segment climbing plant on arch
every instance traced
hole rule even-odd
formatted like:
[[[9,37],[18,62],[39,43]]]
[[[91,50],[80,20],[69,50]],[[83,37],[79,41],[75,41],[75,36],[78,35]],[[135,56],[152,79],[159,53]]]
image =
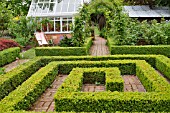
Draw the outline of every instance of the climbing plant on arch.
[[[120,0],[97,0],[93,1],[89,4],[85,4],[82,9],[81,9],[79,13],[75,18],[75,25],[73,29],[73,36],[76,37],[79,42],[79,44],[77,45],[81,46],[84,42],[84,38],[88,36],[90,32],[93,28],[92,27],[94,23],[95,23],[99,24],[100,30],[106,29],[105,30],[105,35],[103,36],[109,36],[109,35],[112,31],[113,26],[112,25],[114,17],[120,13],[121,13],[122,7],[121,9],[122,1]],[[100,19],[101,16],[104,19]]]

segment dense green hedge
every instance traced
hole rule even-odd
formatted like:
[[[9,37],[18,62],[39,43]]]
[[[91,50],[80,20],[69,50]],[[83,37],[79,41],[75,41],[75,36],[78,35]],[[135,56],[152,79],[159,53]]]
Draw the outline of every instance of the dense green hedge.
[[[40,58],[35,58],[35,59],[26,63],[22,65],[3,75],[1,75],[0,80],[0,100],[7,95],[19,85],[26,80],[41,67],[41,63]]]
[[[89,50],[92,44],[92,39],[90,38],[88,38],[85,43],[84,46],[85,47],[39,47],[35,48],[35,52],[36,56],[72,56],[70,55],[75,56],[80,56],[87,55],[89,54]]]
[[[39,96],[40,95],[44,92],[46,88],[50,86],[53,81],[58,73],[58,65],[57,67],[56,63],[51,63],[46,66],[47,67],[42,68],[34,74],[28,79],[20,85],[17,89],[13,91],[7,96],[3,99],[1,100],[0,105],[0,110],[1,112],[6,111],[4,112],[15,110],[19,110],[26,109],[31,106]]]
[[[166,46],[160,45],[158,46],[111,46],[111,54],[153,54],[160,55],[158,54],[163,55],[170,57],[170,45],[164,45]]]
[[[138,60],[140,61],[136,62],[136,76],[138,76],[138,77],[144,86],[147,90],[149,92],[153,92],[151,91],[158,92],[169,91],[170,93],[170,87],[169,83],[164,79],[166,78],[164,78],[157,73],[154,68],[149,65],[149,64],[144,61]]]
[[[66,87],[76,86],[77,83],[75,81],[79,82],[78,85],[80,85],[81,83],[81,86],[85,83],[95,84],[95,82],[100,82],[100,84],[105,84],[106,88],[106,90],[115,91],[123,91],[124,87],[124,81],[121,76],[120,72],[118,68],[114,67],[115,68],[74,68],[71,72],[71,74],[69,74],[68,81],[67,79],[65,83],[64,81],[64,87],[67,89]],[[75,78],[72,76],[76,76]],[[80,76],[82,77],[77,77],[78,76]],[[81,79],[80,81],[78,80]]]
[[[6,64],[11,63],[11,62],[16,60],[16,57],[19,57],[20,49],[19,47],[14,47],[12,48],[6,49],[2,51],[0,51],[0,66],[2,66]]]
[[[72,76],[67,79],[58,90],[58,91],[55,96],[55,107],[57,111],[71,111],[82,112],[80,111],[89,112],[99,112],[103,111],[103,110],[108,112],[115,111],[143,111],[147,112],[152,111],[170,111],[170,106],[167,107],[167,105],[170,105],[170,86],[168,82],[163,78],[147,63],[143,60],[116,60],[112,61],[78,61],[70,63],[71,62],[60,62],[59,65],[59,70],[62,70],[62,68],[66,68],[68,69],[75,66],[76,67],[89,67],[93,66],[98,67],[113,67],[117,65],[121,71],[127,71],[126,67],[122,69],[120,65],[131,63],[135,63],[136,65],[136,76],[138,76],[140,80],[143,84],[148,92],[146,93],[138,93],[140,92],[132,93],[126,92],[122,93],[118,92],[106,92],[96,93],[98,92],[92,93],[84,93],[80,92],[83,80],[83,75],[80,70],[79,72],[78,70],[77,74],[71,72]],[[133,68],[127,68],[129,73],[131,69],[134,71],[134,69]],[[66,67],[62,66],[64,63]],[[63,103],[67,103],[67,108],[66,105],[66,104]],[[76,75],[79,74],[80,76]]]
[[[156,68],[163,74],[168,78],[170,79],[170,59],[164,56],[158,56],[156,59]]]

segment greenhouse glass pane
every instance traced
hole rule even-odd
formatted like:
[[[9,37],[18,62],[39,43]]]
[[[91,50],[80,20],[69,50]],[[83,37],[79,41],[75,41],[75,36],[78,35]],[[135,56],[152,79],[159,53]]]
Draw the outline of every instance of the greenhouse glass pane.
[[[56,0],[51,0],[51,2],[56,2]]]
[[[68,31],[71,31],[72,21],[68,21]]]
[[[37,6],[36,10],[36,13],[41,13],[41,12],[43,8],[43,3],[38,3],[40,4],[37,4],[36,8]]]
[[[62,8],[62,12],[67,12],[68,6],[68,4],[63,4]]]
[[[67,31],[67,21],[62,21],[62,31]]]
[[[60,21],[55,21],[55,31],[60,32],[61,31],[60,28]]]
[[[54,12],[54,9],[55,3],[50,3],[49,12],[50,13]]]
[[[69,0],[63,0],[63,4],[65,4],[69,3]]]
[[[42,13],[47,13],[49,9],[49,4],[47,3],[45,3],[42,10]]]
[[[44,0],[39,0],[39,2],[44,2]]]
[[[45,0],[44,2],[49,2],[49,0]]]
[[[60,12],[61,10],[61,4],[55,4],[57,5],[56,8],[56,12]]]
[[[70,0],[70,3],[73,3],[71,4],[75,3],[75,0]]]
[[[54,30],[54,21],[51,21],[48,25],[49,29],[49,32],[53,32]]]
[[[31,10],[30,11],[31,13],[35,13],[36,9],[36,4],[32,4]]]
[[[75,7],[74,6],[76,5],[72,4],[69,4],[68,12],[74,12]]]
[[[81,5],[82,4],[75,4],[75,11],[79,11],[79,9]]]
[[[37,0],[32,0],[32,3],[37,3],[39,1]]]

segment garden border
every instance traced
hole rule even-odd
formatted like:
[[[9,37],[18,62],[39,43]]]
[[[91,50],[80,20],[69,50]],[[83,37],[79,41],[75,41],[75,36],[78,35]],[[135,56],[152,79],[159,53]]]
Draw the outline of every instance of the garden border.
[[[19,47],[13,47],[11,48],[5,49],[2,51],[0,51],[0,66],[4,66],[4,65],[12,62],[16,60],[16,57],[19,57],[20,49]]]

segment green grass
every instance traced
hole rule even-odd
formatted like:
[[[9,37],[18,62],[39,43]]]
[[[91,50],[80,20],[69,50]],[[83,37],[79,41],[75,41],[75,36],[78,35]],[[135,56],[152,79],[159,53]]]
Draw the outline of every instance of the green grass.
[[[33,49],[29,49],[28,51],[20,53],[20,58],[23,59],[32,59],[36,56],[35,53],[35,48],[31,48]]]

